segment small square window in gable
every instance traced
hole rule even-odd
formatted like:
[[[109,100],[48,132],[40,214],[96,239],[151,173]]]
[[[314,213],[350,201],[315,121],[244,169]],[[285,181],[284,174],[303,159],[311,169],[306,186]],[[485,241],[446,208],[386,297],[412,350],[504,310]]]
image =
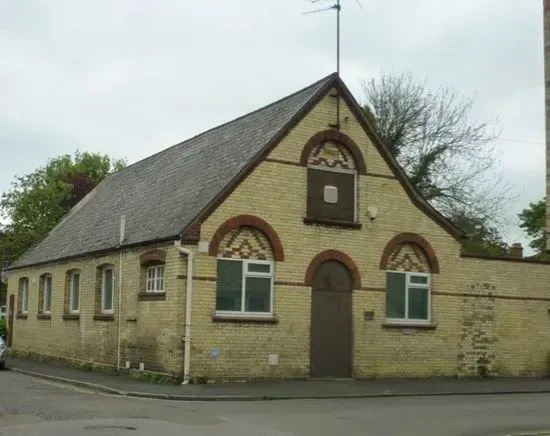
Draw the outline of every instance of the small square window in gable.
[[[248,259],[261,260],[273,260],[274,257],[270,242],[263,232],[253,227],[244,226],[233,230],[226,235],[220,245],[218,256],[226,258]]]
[[[430,265],[426,256],[421,248],[417,245],[413,243],[406,243],[400,245],[393,251],[388,260],[387,267],[388,270],[429,273],[430,271]]]

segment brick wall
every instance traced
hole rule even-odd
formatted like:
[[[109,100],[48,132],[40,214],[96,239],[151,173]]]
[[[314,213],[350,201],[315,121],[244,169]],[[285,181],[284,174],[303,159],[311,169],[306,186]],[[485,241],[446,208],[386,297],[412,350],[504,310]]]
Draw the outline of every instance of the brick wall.
[[[117,281],[122,270],[122,301],[120,318],[121,356],[122,367],[128,358],[135,368],[142,361],[147,369],[180,373],[183,360],[182,342],[185,303],[184,296],[185,281],[177,278],[185,266],[185,261],[171,244],[124,250],[121,257],[119,253],[108,255],[13,271],[9,273],[9,293],[17,294],[19,278],[29,277],[29,301],[27,318],[15,318],[13,343],[16,352],[37,354],[77,361],[101,363],[112,366],[117,365],[117,353],[119,314],[116,294],[113,320],[95,320],[96,308],[97,267],[104,264],[114,264]],[[141,288],[140,279],[140,255],[153,248],[159,248],[166,251],[165,276],[165,300],[142,301],[137,297]],[[77,269],[81,271],[80,300],[80,311],[78,319],[63,319],[66,271]],[[45,273],[52,273],[52,303],[50,319],[38,319],[39,277]]]
[[[342,106],[342,131],[353,139],[363,153],[368,174],[359,178],[359,219],[363,229],[355,230],[303,225],[306,203],[306,169],[297,165],[304,145],[317,131],[325,130],[334,117],[335,103],[333,97],[326,97],[273,151],[269,156],[202,225],[202,239],[210,240],[220,225],[230,217],[245,214],[256,215],[271,224],[281,239],[285,254],[285,262],[276,262],[275,313],[279,323],[267,325],[214,321],[216,259],[201,252],[197,255],[196,305],[193,309],[192,375],[217,378],[234,377],[304,377],[309,375],[309,333],[311,289],[304,284],[306,271],[310,262],[319,252],[330,249],[342,251],[353,259],[361,275],[363,289],[356,289],[353,296],[354,374],[359,377],[455,375],[471,375],[478,372],[478,360],[485,360],[488,371],[506,374],[543,373],[548,369],[547,355],[550,345],[541,347],[541,343],[550,344],[550,317],[547,312],[550,302],[550,295],[545,288],[550,278],[550,266],[516,262],[460,258],[460,244],[443,229],[412,204],[401,186],[348,109]],[[379,268],[380,256],[390,239],[403,231],[421,234],[433,248],[439,261],[440,273],[433,277],[432,313],[435,329],[400,329],[384,327],[386,273]],[[376,206],[379,212],[375,221],[367,218],[367,206]],[[278,366],[268,365],[271,352],[279,355]],[[364,311],[374,311],[374,320],[365,321]]]

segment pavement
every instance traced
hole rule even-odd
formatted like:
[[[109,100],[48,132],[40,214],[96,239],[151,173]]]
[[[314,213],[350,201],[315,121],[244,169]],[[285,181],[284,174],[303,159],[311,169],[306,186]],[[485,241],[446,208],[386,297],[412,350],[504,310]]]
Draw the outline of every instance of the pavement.
[[[123,396],[186,401],[249,401],[303,399],[331,399],[420,396],[519,394],[550,393],[550,377],[544,378],[525,377],[515,378],[469,379],[443,378],[415,379],[400,378],[363,380],[255,381],[237,383],[221,383],[181,385],[149,382],[126,375],[110,375],[97,372],[87,372],[64,366],[20,358],[13,357],[8,360],[8,370],[56,382],[84,388],[99,392]]]

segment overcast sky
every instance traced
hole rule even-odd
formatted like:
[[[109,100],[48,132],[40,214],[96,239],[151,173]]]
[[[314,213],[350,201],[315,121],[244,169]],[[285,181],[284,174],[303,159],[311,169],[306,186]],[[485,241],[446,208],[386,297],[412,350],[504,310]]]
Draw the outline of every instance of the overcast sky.
[[[335,13],[301,14],[313,7],[307,0],[107,0],[86,1],[78,0],[0,0],[0,192],[9,188],[14,176],[30,172],[50,158],[77,150],[95,151],[126,158],[130,164],[202,131],[264,105],[310,84],[335,70]],[[342,0],[342,78],[358,99],[362,98],[361,82],[384,71],[411,71],[415,77],[428,79],[430,87],[450,86],[463,93],[476,96],[474,115],[487,119],[498,117],[503,139],[498,143],[506,179],[520,196],[509,212],[513,218],[522,208],[544,196],[544,96],[542,22],[542,0],[358,0]],[[510,240],[527,242],[518,227],[508,231]]]

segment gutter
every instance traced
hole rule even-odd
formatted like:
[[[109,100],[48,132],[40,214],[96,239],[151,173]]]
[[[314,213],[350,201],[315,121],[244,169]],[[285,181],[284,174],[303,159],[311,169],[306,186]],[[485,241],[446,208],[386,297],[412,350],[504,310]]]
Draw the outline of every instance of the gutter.
[[[182,254],[186,255],[187,259],[186,298],[185,316],[184,345],[184,375],[182,384],[184,385],[189,384],[190,373],[191,333],[192,299],[192,295],[193,265],[194,255],[192,251],[181,246],[181,241],[177,239],[174,243],[177,250]]]

